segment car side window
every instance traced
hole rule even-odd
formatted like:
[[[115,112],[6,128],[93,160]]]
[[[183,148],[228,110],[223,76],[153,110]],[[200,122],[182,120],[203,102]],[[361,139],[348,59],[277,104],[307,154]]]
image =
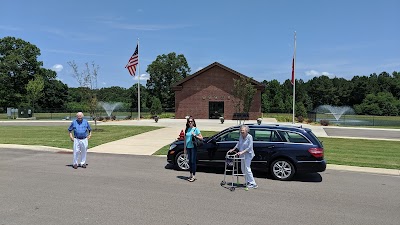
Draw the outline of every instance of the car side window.
[[[254,136],[253,140],[256,141],[263,141],[270,142],[271,132],[270,130],[255,130],[254,132]]]
[[[282,140],[276,131],[272,131],[271,134],[271,142],[282,142]]]
[[[228,132],[220,136],[217,140],[218,141],[237,141],[239,140],[239,136],[240,134],[239,130],[235,130],[235,131]]]
[[[280,136],[284,139],[285,142],[298,143],[309,143],[309,140],[302,135],[298,133],[285,131],[279,131]]]

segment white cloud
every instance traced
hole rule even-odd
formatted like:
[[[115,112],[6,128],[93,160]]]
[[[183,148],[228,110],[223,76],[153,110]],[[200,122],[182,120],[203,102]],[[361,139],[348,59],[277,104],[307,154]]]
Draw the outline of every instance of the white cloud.
[[[334,76],[334,75],[328,72],[322,72],[321,75],[324,75],[330,77]]]
[[[322,75],[330,77],[334,77],[335,75],[331,73],[327,72],[319,72],[315,70],[308,70],[310,71],[305,71],[305,74],[306,76],[317,77]]]
[[[196,72],[201,70],[202,69],[204,68],[202,67],[198,67],[196,70]]]
[[[54,53],[69,54],[83,55],[92,56],[104,56],[106,55],[98,54],[87,53],[81,52],[77,52],[64,50],[50,49],[46,49],[43,51],[48,52]]]
[[[140,81],[149,80],[149,75],[147,74],[141,74],[140,77]],[[134,80],[138,80],[139,78],[139,76],[134,76],[133,78]]]
[[[23,30],[21,28],[17,27],[8,26],[0,25],[0,30],[5,30],[14,31],[18,31]]]
[[[308,71],[307,71],[304,73],[308,76],[313,76],[311,77],[319,76],[320,75],[318,71],[312,70]]]
[[[135,24],[118,23],[112,22],[106,22],[107,25],[108,23],[111,27],[119,29],[130,30],[136,30],[151,31],[166,30],[175,29],[179,29],[189,27],[188,25],[177,24],[167,25],[156,25],[158,24],[153,25]]]
[[[105,39],[103,36],[99,35],[89,34],[81,32],[69,32],[62,29],[56,28],[43,28],[42,30],[49,33],[63,38],[72,40],[89,41],[96,41],[96,42],[100,41],[104,41]]]
[[[63,70],[63,66],[60,64],[57,64],[53,65],[54,66],[50,69],[56,72],[61,72]]]

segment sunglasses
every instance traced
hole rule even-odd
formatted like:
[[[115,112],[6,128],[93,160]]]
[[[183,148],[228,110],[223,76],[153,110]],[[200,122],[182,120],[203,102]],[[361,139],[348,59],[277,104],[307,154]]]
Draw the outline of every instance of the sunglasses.
[[[188,121],[189,123],[193,123],[195,121]]]

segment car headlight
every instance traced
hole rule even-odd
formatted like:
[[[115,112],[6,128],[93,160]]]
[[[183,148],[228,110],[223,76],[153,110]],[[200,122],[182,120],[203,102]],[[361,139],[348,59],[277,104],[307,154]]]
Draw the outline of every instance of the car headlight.
[[[178,145],[174,144],[171,144],[169,150],[175,149],[174,148]]]

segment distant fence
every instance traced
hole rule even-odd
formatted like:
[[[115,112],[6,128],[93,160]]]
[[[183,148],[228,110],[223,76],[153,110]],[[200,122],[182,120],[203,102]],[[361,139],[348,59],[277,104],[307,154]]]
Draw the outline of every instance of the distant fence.
[[[338,120],[331,114],[322,114],[318,113],[316,114],[315,115],[315,120],[316,122],[320,122],[322,120],[328,120],[330,124],[337,124],[343,126],[386,126],[384,127],[391,126],[400,126],[400,116],[380,116],[358,115],[342,115]]]
[[[71,118],[75,118],[77,112],[81,111],[84,113],[85,117],[89,117],[90,113],[86,111],[83,111],[80,109],[43,109],[39,110],[35,110],[32,116],[39,120],[41,119],[60,120],[70,120]],[[129,119],[138,117],[138,110],[134,108],[130,109],[119,108],[112,111],[110,115],[118,119]],[[148,108],[144,108],[140,110],[141,118],[151,118],[152,116]],[[96,116],[105,118],[109,116],[104,109],[98,109],[96,112]],[[175,110],[172,108],[166,108],[168,109],[163,109],[163,113],[172,118]],[[0,119],[10,119],[17,118],[19,115],[12,115],[11,118],[5,113],[0,113]]]

